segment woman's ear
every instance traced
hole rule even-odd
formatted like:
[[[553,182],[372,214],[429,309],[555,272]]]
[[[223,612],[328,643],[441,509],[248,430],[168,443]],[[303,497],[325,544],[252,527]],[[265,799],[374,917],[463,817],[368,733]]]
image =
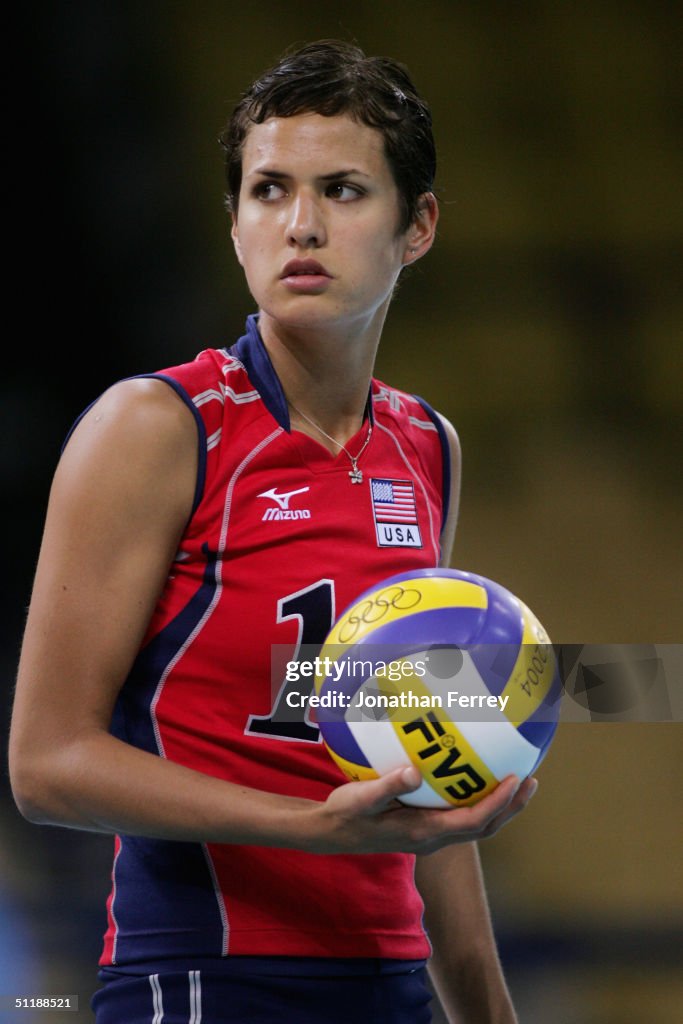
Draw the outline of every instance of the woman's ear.
[[[231,212],[231,219],[232,223],[231,230],[231,235],[237,259],[241,266],[243,264],[241,248],[239,240],[237,224],[237,218],[234,212]]]
[[[432,192],[426,192],[419,197],[416,216],[406,233],[406,245],[403,262],[408,265],[414,262],[428,252],[434,241],[439,215],[438,201]]]

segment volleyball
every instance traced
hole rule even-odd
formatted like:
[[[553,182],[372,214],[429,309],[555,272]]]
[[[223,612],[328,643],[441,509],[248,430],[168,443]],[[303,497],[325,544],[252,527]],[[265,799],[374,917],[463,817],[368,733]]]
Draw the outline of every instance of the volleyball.
[[[402,766],[415,764],[423,775],[420,787],[400,800],[414,806],[444,808],[473,805],[493,790],[506,775],[515,774],[522,779],[533,773],[544,758],[556,730],[562,689],[555,655],[545,629],[527,606],[502,585],[470,572],[437,568],[394,575],[364,593],[338,617],[317,659],[315,685],[318,724],[328,751],[349,780],[373,779]]]

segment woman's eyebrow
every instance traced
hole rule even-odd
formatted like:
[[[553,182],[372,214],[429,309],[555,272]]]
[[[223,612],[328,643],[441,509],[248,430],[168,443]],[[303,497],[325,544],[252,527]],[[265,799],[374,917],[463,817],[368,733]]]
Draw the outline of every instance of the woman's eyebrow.
[[[348,169],[343,169],[319,176],[319,180],[324,181],[330,181],[339,180],[354,175],[359,175],[365,177],[371,176],[357,168],[350,168]],[[252,174],[260,175],[266,177],[278,179],[288,179],[294,176],[286,172],[271,168],[265,167],[263,168],[256,168],[251,171]]]
[[[324,181],[330,181],[348,177],[352,175],[359,175],[365,177],[371,176],[357,168],[351,168],[349,169],[345,169],[320,176],[320,179]]]

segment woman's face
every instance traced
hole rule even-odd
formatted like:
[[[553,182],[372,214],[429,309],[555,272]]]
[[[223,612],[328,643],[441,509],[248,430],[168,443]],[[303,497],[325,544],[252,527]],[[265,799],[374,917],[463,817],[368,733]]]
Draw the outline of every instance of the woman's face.
[[[381,133],[344,115],[325,117],[314,113],[283,118],[274,117],[252,127],[243,146],[243,177],[231,235],[251,292],[261,310],[270,318],[290,327],[321,329],[351,328],[360,332],[384,315],[400,270],[430,246],[433,235],[433,224],[428,243],[424,241],[425,228],[419,222],[399,234],[400,211],[398,189],[385,156]]]

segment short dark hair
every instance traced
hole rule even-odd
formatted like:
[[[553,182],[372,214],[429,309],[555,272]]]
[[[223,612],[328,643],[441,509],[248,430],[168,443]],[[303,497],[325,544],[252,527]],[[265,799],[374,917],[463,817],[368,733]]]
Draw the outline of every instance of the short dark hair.
[[[417,217],[419,196],[432,190],[436,168],[436,157],[430,109],[418,93],[405,66],[389,58],[367,56],[358,46],[338,40],[320,40],[284,55],[275,66],[263,73],[242,95],[219,139],[225,150],[227,187],[226,206],[237,213],[242,176],[242,149],[251,125],[262,123],[271,117],[285,117],[314,112],[326,116],[348,114],[358,122],[379,130],[384,138],[385,154],[399,192],[401,205],[400,231],[405,231]]]

